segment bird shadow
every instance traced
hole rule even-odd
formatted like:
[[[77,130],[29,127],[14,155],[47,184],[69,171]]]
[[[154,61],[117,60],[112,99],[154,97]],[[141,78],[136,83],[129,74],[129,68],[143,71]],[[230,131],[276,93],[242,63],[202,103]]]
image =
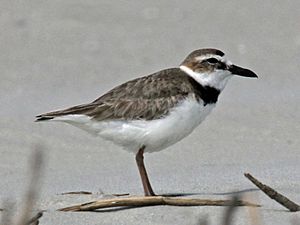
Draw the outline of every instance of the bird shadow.
[[[117,212],[127,210],[138,208],[142,208],[151,207],[150,205],[148,206],[123,206],[107,209],[98,209],[91,212],[102,213]]]
[[[214,195],[219,196],[236,195],[243,194],[258,191],[260,191],[260,189],[256,188],[248,188],[250,189],[245,189],[236,191],[226,192],[205,192],[207,193],[201,192],[203,193],[199,192],[181,193],[169,193],[163,194],[160,196],[167,197],[182,197],[186,196],[203,195]]]

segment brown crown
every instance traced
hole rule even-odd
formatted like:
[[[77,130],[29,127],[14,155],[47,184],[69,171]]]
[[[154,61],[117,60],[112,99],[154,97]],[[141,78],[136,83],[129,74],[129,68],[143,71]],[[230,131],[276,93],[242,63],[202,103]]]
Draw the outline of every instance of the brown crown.
[[[205,72],[209,71],[211,72],[216,68],[221,68],[225,69],[226,67],[226,65],[224,63],[220,62],[214,65],[212,65],[207,62],[203,61],[204,62],[198,62],[200,61],[195,59],[200,56],[211,55],[216,55],[221,56],[221,57],[225,55],[223,52],[217,49],[209,48],[205,48],[207,49],[199,49],[192,52],[188,55],[180,65],[183,65],[187,67],[196,72]]]

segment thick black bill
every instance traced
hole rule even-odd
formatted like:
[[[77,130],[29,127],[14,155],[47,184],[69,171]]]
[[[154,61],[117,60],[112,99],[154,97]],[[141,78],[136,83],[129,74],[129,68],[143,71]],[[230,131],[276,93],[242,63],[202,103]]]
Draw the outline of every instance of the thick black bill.
[[[248,69],[243,68],[235,65],[231,65],[229,69],[229,70],[232,74],[246,77],[252,77],[257,78],[258,76],[252,71]]]

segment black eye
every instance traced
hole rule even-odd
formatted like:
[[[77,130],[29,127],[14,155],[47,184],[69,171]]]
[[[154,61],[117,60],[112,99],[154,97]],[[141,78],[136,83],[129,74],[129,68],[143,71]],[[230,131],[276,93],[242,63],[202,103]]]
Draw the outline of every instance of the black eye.
[[[206,60],[208,63],[215,64],[219,62],[216,58],[215,58],[209,58]]]

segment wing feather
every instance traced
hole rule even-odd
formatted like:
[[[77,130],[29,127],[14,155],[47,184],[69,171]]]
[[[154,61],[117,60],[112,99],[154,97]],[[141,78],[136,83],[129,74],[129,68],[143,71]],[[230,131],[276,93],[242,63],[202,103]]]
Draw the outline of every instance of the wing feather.
[[[51,119],[55,117],[73,114],[84,114],[89,116],[96,120],[108,120],[121,119],[125,120],[140,119],[150,120],[160,118],[168,114],[170,109],[176,105],[186,97],[192,93],[193,87],[189,82],[188,76],[178,68],[173,68],[161,71],[160,71],[151,75],[129,81],[114,88],[110,91],[97,99],[91,103],[72,107],[67,109],[47,113],[37,116],[37,121]]]

